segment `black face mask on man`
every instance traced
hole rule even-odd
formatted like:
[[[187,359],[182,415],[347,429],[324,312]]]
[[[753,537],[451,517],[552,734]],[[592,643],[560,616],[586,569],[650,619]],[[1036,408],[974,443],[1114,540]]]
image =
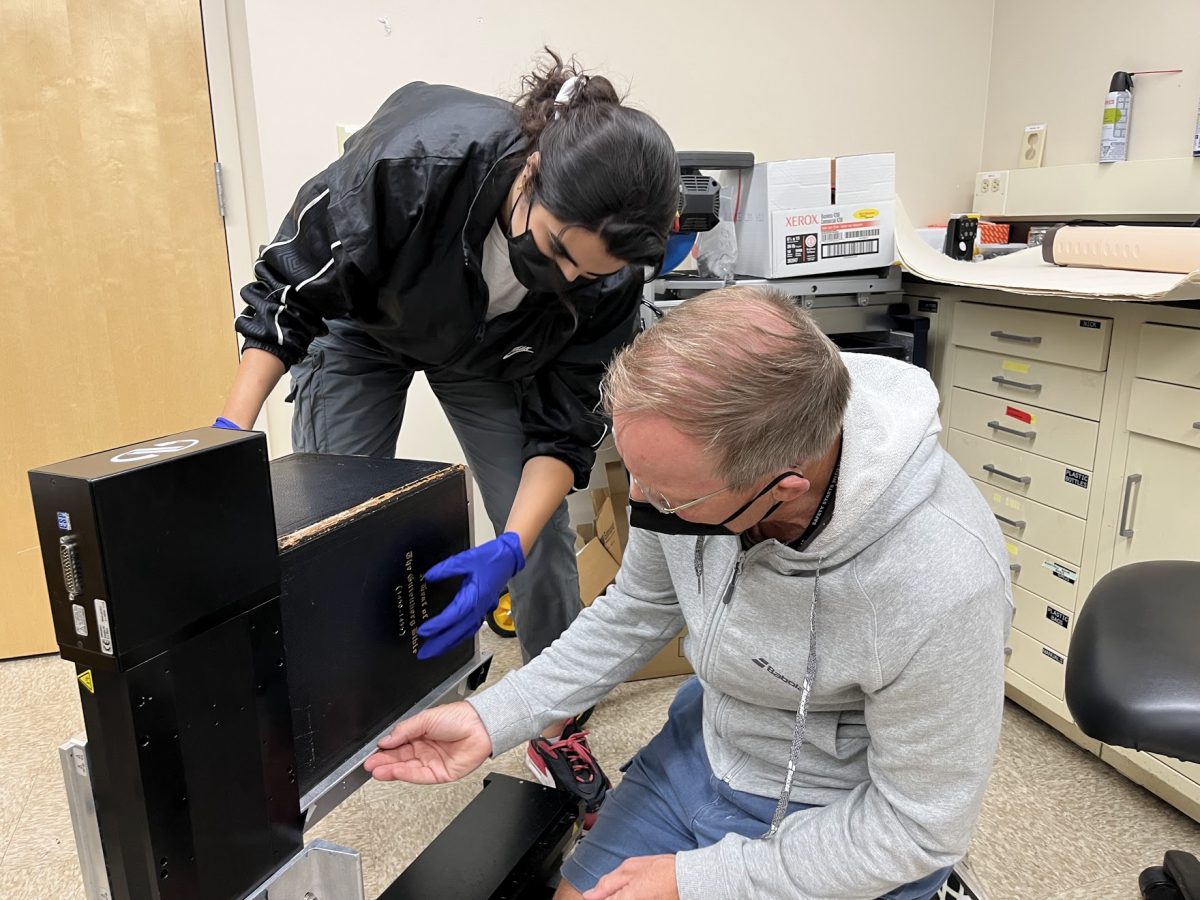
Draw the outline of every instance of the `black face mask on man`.
[[[515,276],[529,292],[563,295],[590,283],[591,279],[579,278],[574,281],[568,281],[555,261],[542,253],[538,247],[529,225],[532,211],[532,201],[527,199],[527,214],[524,232],[516,237],[507,236],[509,259]]]
[[[649,502],[631,500],[630,526],[636,528],[671,535],[720,536],[735,535],[739,533],[730,530],[726,525],[742,515],[756,502],[789,476],[804,477],[800,472],[788,471],[775,478],[749,500],[719,523],[707,523],[686,521],[675,514],[662,512]],[[766,520],[782,505],[782,501],[776,501],[758,521],[746,527],[745,531]]]

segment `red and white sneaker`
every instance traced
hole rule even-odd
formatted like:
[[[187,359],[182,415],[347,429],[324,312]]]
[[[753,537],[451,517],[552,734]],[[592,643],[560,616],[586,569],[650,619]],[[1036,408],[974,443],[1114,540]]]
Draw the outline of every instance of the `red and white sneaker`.
[[[587,732],[579,728],[574,718],[567,722],[559,739],[536,738],[528,743],[526,763],[536,779],[544,785],[566,791],[580,798],[585,804],[584,829],[590,828],[611,784],[592,754],[587,741]]]

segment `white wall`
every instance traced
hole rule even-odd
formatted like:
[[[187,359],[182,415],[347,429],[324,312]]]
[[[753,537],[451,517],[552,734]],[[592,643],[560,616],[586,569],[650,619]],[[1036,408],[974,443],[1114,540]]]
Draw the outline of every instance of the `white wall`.
[[[1184,74],[1135,77],[1129,159],[1154,159],[1190,156],[1200,90],[1200,71],[1196,50],[1200,29],[1200,4],[1193,0],[1155,0],[1143,4],[1122,0],[1001,0],[995,3],[995,28],[981,170],[1017,168],[1023,126],[1044,121],[1048,126],[1044,167],[1097,162],[1103,104],[1114,70],[1185,68]]]
[[[410,80],[443,81],[498,95],[512,95],[534,52],[545,42],[630,87],[632,101],[658,117],[681,149],[749,149],[763,159],[895,150],[899,156],[899,194],[919,221],[962,209],[978,164],[991,41],[992,3],[910,0],[901,3],[833,4],[811,0],[749,0],[731,17],[728,4],[701,0],[685,4],[616,0],[600,5],[527,0],[517,5],[460,0],[431,4],[252,0],[245,9],[270,219],[275,222],[302,182],[335,156],[337,123],[361,124],[393,89]],[[387,17],[393,30],[389,37],[379,18]]]
[[[731,16],[728,4],[699,0],[687,4],[618,0],[599,5],[526,0],[518,5],[456,0],[432,4],[274,0],[228,0],[232,46],[246,48],[234,79],[251,79],[265,219],[272,231],[291,203],[298,187],[337,155],[336,125],[361,125],[395,87],[412,80],[447,82],[502,96],[513,96],[535,52],[546,43],[629,88],[632,102],[659,118],[680,149],[752,150],[760,160],[895,150],[898,156],[898,190],[915,222],[936,221],[969,207],[973,174],[978,171],[993,11],[991,2],[908,0],[903,3],[833,4],[811,0],[749,0]],[[427,386],[421,380],[412,390],[399,452],[407,456],[461,461],[461,453]],[[288,415],[278,393],[272,398],[270,422],[276,431]],[[488,525],[480,512],[476,529],[483,536]]]

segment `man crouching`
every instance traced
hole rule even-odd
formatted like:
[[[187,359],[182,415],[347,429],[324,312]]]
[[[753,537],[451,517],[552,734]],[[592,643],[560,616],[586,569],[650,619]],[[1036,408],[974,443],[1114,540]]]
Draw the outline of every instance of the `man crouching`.
[[[709,293],[674,310],[613,361],[603,387],[618,449],[631,475],[631,534],[617,581],[544,654],[469,700],[431,710],[399,725],[365,764],[377,779],[436,783],[461,778],[485,761],[598,702],[687,626],[686,653],[697,675],[678,690],[663,730],[639,752],[566,865],[557,897],[629,900],[740,898],[931,898],[968,847],[998,743],[1004,691],[1004,645],[1012,613],[1006,550],[993,515],[969,478],[939,445],[938,395],[925,371],[888,358],[840,353],[796,303],[767,288],[733,287]]]

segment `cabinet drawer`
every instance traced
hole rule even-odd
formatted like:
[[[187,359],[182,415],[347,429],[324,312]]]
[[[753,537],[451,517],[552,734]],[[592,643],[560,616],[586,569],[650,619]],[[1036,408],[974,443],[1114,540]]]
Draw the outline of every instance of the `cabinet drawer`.
[[[1092,420],[1068,415],[955,387],[952,392],[950,427],[1078,467],[1091,470],[1094,464],[1098,424]]]
[[[1008,658],[1008,667],[1060,700],[1064,698],[1065,668],[1065,655],[1045,646],[1042,642],[1037,640],[1015,627],[1010,632],[1009,646],[1012,651]]]
[[[1035,404],[1039,407],[1095,420],[1099,420],[1106,377],[1103,373],[960,347],[953,350],[954,382],[956,386],[1023,403]]]
[[[1090,495],[1091,472],[1081,470],[957,430],[951,428],[948,443],[949,451],[970,476],[991,485],[1086,519]]]
[[[1009,553],[1011,579],[1014,586],[1018,586],[1054,603],[1064,611],[1073,612],[1077,609],[1079,567],[1021,542],[1010,539],[1006,541]]]
[[[1013,624],[1015,628],[1041,642],[1062,655],[1066,654],[1069,646],[1070,626],[1074,614],[1060,608],[1031,592],[1014,585],[1013,594],[1015,609]]]
[[[1140,333],[1138,358],[1135,372],[1136,376],[1200,389],[1200,329],[1152,324],[1143,324]]]
[[[954,344],[1102,372],[1107,366],[1112,320],[1106,319],[964,302],[956,310],[952,337]]]
[[[1133,383],[1127,422],[1127,430],[1187,446],[1200,448],[1200,390],[1136,378]],[[1200,455],[1195,463],[1200,468]]]
[[[1085,520],[974,479],[984,498],[996,516],[1002,532],[1006,538],[1014,538],[1071,562],[1078,562],[1082,557],[1085,526]]]

